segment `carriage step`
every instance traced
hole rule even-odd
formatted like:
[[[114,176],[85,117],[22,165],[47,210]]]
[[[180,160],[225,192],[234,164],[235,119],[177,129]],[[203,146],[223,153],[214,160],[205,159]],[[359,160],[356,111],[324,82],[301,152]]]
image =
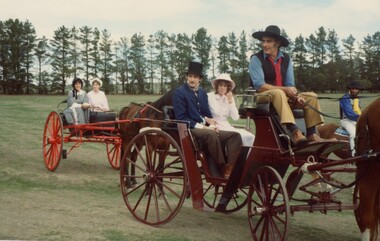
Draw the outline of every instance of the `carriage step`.
[[[67,159],[67,151],[68,150],[64,149],[62,151],[62,159]]]

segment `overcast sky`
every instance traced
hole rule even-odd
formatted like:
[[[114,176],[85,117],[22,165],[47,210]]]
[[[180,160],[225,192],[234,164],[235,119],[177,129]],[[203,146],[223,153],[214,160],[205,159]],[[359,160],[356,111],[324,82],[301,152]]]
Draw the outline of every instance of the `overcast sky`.
[[[184,33],[192,34],[202,27],[206,28],[209,34],[218,38],[233,31],[238,37],[243,30],[250,34],[255,30],[263,30],[269,25],[274,24],[284,29],[292,39],[300,35],[307,37],[317,31],[319,27],[323,26],[325,30],[334,29],[337,33],[340,40],[352,34],[360,43],[367,34],[371,35],[380,30],[380,0],[228,0],[93,0],[0,0],[0,21],[17,18],[22,21],[29,20],[35,28],[38,37],[44,36],[51,38],[55,30],[64,25],[69,28],[73,26],[79,28],[83,26],[96,27],[100,30],[107,29],[111,34],[111,39],[118,40],[122,37],[130,38],[134,33],[141,33],[146,36],[153,34],[159,30],[163,30],[170,34]]]

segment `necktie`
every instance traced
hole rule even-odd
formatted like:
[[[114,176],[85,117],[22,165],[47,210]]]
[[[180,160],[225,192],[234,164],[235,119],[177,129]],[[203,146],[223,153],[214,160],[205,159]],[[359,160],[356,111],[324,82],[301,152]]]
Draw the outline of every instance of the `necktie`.
[[[277,62],[278,63],[274,63],[274,60],[270,57],[268,57],[273,66],[274,67],[276,76],[275,83],[276,86],[283,86],[282,79],[281,70],[281,66],[282,58],[279,58]]]

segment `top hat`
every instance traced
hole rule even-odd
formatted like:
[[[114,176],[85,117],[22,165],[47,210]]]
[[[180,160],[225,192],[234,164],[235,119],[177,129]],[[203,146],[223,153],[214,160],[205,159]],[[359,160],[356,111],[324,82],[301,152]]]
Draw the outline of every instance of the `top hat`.
[[[186,75],[191,74],[197,75],[201,77],[205,76],[203,74],[203,64],[198,62],[189,62],[188,72],[187,70],[186,74],[188,74]]]
[[[235,87],[235,83],[231,78],[229,74],[223,73],[221,74],[219,74],[215,79],[211,80],[211,84],[214,89],[218,88],[217,87],[216,85],[215,87],[216,81],[221,80],[223,80],[229,82],[231,85],[231,89],[232,91]]]
[[[263,37],[272,37],[278,40],[280,40],[281,44],[280,45],[284,47],[286,47],[289,45],[289,41],[284,37],[281,34],[280,28],[278,26],[274,25],[270,25],[264,30],[266,31],[259,31],[252,34],[253,37],[259,40],[262,40]]]
[[[91,84],[92,86],[94,82],[97,82],[100,86],[101,88],[102,86],[102,80],[99,79],[99,78],[95,78],[91,80]]]
[[[362,90],[364,89],[358,81],[351,81],[347,87],[347,89],[357,89]]]

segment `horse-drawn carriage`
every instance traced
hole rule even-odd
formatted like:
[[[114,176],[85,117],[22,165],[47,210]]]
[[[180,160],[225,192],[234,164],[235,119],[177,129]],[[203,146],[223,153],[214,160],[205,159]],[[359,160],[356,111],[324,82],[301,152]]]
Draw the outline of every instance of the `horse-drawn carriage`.
[[[325,213],[331,210],[356,210],[359,199],[358,188],[354,189],[353,201],[344,204],[337,196],[338,192],[355,186],[356,165],[350,165],[365,160],[378,153],[367,154],[340,160],[330,159],[330,154],[346,146],[346,141],[329,141],[313,142],[301,147],[296,147],[273,114],[268,113],[268,103],[257,104],[255,94],[243,95],[244,100],[242,106],[245,117],[252,119],[256,126],[256,138],[253,146],[244,147],[229,179],[216,175],[214,163],[192,136],[187,124],[171,118],[165,120],[145,119],[147,126],[152,125],[152,128],[144,128],[130,140],[123,153],[120,170],[120,185],[125,204],[135,218],[143,223],[155,226],[169,222],[177,214],[186,198],[191,198],[193,207],[202,211],[234,212],[247,205],[249,226],[254,240],[287,240],[289,217],[299,211],[313,212],[318,211]],[[299,199],[294,196],[297,190],[304,193],[307,198]],[[341,179],[340,173],[351,173],[351,180]],[[305,176],[313,176],[307,182],[301,182]],[[325,184],[326,188],[321,188],[321,184]]]
[[[55,171],[60,162],[61,158],[65,159],[70,152],[84,143],[104,143],[106,146],[108,160],[112,168],[119,170],[120,166],[121,146],[122,142],[118,126],[117,119],[118,115],[114,112],[94,112],[90,113],[90,123],[75,125],[67,123],[65,117],[62,112],[52,111],[48,116],[45,123],[43,137],[43,156],[45,164],[48,170]],[[63,149],[63,143],[73,143],[69,150]]]
[[[359,156],[337,160],[330,158],[330,154],[345,147],[346,141],[331,141],[313,142],[301,147],[296,147],[280,124],[276,116],[270,113],[269,103],[256,103],[256,93],[241,96],[242,116],[255,122],[256,138],[253,146],[243,147],[229,179],[217,174],[215,163],[202,148],[202,144],[193,138],[186,122],[178,121],[171,114],[170,102],[164,99],[172,96],[170,92],[157,101],[149,104],[128,106],[110,120],[80,125],[67,125],[59,112],[52,111],[46,120],[43,138],[43,155],[46,167],[53,172],[58,166],[60,159],[68,154],[63,149],[63,143],[74,143],[69,152],[85,142],[98,142],[106,144],[108,158],[112,167],[116,169],[120,168],[120,183],[122,195],[126,205],[134,217],[143,223],[154,226],[167,223],[175,217],[186,198],[191,198],[193,207],[198,210],[228,213],[237,211],[247,205],[249,226],[254,240],[286,240],[290,215],[300,211],[312,212],[317,211],[324,213],[331,210],[354,210],[357,221],[362,232],[366,229],[372,230],[368,236],[376,237],[379,213],[378,204],[378,189],[373,193],[364,191],[365,183],[358,189],[357,180],[374,181],[358,169],[361,163],[366,163],[364,173],[372,172],[373,159],[379,159],[378,136],[372,135],[375,122],[380,116],[366,117],[367,126],[363,129],[372,131],[359,135]],[[343,190],[350,190],[355,185],[352,202],[345,203],[336,196]],[[352,174],[350,179],[341,178],[341,174]],[[296,195],[297,191],[305,194],[301,199]],[[331,188],[321,188],[321,184],[326,185]],[[379,186],[376,180],[373,187]]]

